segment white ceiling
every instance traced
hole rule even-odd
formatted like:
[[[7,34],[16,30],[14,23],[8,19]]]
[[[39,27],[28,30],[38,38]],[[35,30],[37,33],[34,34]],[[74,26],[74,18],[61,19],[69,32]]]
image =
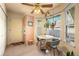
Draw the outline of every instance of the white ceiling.
[[[6,3],[6,8],[9,10],[19,12],[25,14],[31,14],[31,12],[33,9],[33,7],[25,5],[23,5],[20,3]],[[46,12],[51,9],[52,9],[58,5],[60,5],[55,3],[53,4],[52,2],[53,6],[52,8],[42,8],[43,11]],[[47,4],[45,3],[40,3],[43,4]],[[42,15],[41,12],[40,15]],[[35,15],[35,14],[34,13],[34,15]]]

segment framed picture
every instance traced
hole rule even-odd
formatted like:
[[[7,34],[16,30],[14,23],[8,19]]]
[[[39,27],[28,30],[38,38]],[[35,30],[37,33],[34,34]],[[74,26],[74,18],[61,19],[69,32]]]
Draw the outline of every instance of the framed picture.
[[[28,26],[33,26],[33,22],[32,21],[28,21]]]

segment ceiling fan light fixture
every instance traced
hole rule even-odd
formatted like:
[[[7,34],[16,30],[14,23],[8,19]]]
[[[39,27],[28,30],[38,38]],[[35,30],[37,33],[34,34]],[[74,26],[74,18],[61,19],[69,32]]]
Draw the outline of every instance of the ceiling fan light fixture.
[[[34,4],[28,3],[21,3],[21,4],[29,6],[33,6],[34,7],[32,11],[31,10],[31,14],[35,13],[38,14],[40,13],[45,14],[45,13],[42,8],[52,8],[53,6],[53,4],[47,4],[35,3]]]
[[[37,14],[38,14],[42,11],[40,11],[40,7],[35,7],[34,13],[35,12]]]
[[[33,11],[37,14],[41,13],[40,12],[40,9]]]

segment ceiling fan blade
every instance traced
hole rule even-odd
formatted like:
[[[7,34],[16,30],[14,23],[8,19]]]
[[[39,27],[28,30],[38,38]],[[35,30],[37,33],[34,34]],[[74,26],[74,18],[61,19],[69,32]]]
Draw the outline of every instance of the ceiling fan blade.
[[[31,13],[32,15],[34,12],[34,10],[32,10]]]
[[[31,6],[35,6],[33,4],[27,3],[21,3],[21,4]]]
[[[53,4],[47,4],[45,5],[41,5],[41,7],[49,8],[53,7]]]
[[[44,13],[42,9],[41,8],[40,10],[43,15]]]

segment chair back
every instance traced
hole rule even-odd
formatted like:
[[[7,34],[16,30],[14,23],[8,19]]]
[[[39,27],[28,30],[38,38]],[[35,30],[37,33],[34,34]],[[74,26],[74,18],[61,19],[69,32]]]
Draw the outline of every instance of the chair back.
[[[41,39],[40,42],[40,47],[41,49],[45,49],[46,41],[45,39]]]
[[[60,30],[55,29],[54,32],[54,36],[59,38],[60,36]]]
[[[58,43],[59,45],[60,40],[58,39],[54,39],[53,41],[52,39],[51,46],[53,48],[57,48]]]
[[[37,41],[39,41],[39,38],[37,36]]]

